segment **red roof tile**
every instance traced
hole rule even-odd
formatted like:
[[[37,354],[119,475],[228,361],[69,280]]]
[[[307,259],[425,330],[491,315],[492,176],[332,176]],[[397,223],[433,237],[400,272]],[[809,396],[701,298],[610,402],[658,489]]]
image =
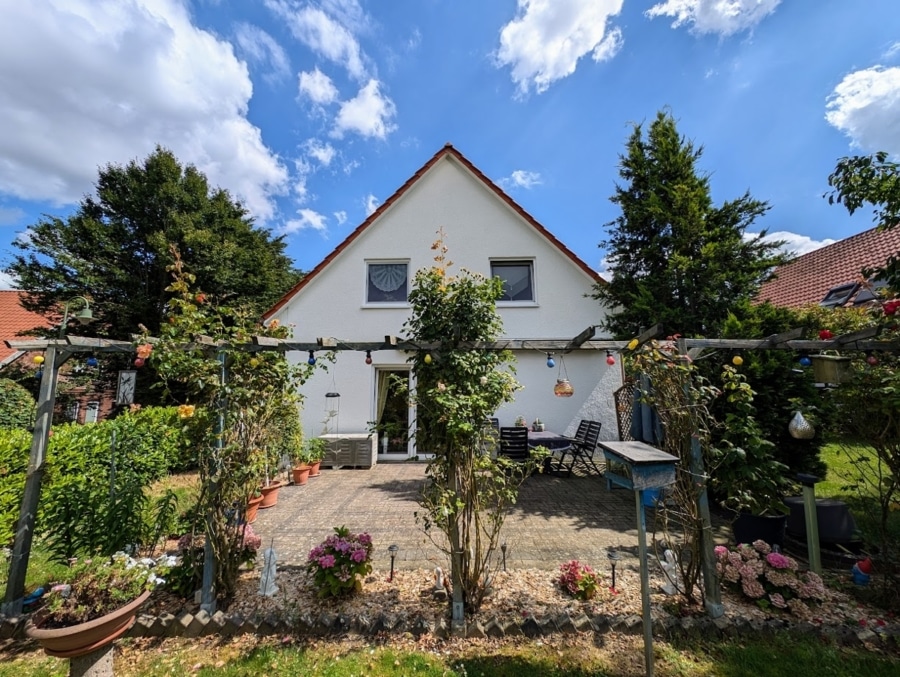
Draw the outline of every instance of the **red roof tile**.
[[[17,352],[7,347],[4,341],[9,340],[20,340],[27,337],[17,335],[22,331],[28,330],[41,326],[50,327],[47,319],[40,315],[23,309],[19,303],[21,292],[13,290],[0,290],[0,364],[9,357]]]
[[[451,156],[457,160],[477,177],[493,192],[580,268],[594,280],[598,282],[605,282],[598,272],[593,270],[487,177],[451,144],[447,143],[375,211],[352,232],[310,272],[263,315],[263,319],[268,319],[300,291],[402,196],[432,167],[445,156]]]
[[[822,301],[831,288],[860,279],[863,268],[879,267],[885,264],[889,256],[900,253],[900,226],[889,230],[871,229],[803,255],[776,269],[774,278],[763,284],[757,297],[758,302],[770,301],[774,306],[799,308]]]

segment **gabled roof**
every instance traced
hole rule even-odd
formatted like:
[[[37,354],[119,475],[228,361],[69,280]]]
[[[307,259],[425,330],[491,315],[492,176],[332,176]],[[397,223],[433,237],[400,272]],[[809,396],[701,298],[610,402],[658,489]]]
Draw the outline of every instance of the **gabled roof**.
[[[891,255],[900,254],[900,226],[889,230],[871,229],[803,255],[775,269],[775,277],[763,284],[756,299],[758,303],[768,301],[774,305],[782,307],[799,308],[810,305],[818,305],[832,289],[858,282],[863,269],[883,266]]]
[[[50,325],[45,317],[22,308],[19,302],[21,292],[14,290],[0,290],[0,367],[20,352],[6,346],[5,341],[16,339],[20,340],[27,337],[18,335],[19,332],[42,326],[49,327]]]
[[[342,252],[411,188],[434,166],[443,159],[452,157],[460,163],[537,231],[596,282],[605,282],[599,273],[593,270],[486,176],[455,148],[448,142],[409,179],[350,234],[310,272],[263,315],[264,320],[269,318],[281,308],[308,284]]]

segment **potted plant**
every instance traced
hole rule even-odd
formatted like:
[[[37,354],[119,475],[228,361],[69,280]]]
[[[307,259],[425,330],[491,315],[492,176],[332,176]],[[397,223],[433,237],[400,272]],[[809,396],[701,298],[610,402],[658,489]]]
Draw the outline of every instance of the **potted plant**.
[[[724,432],[712,452],[714,463],[710,473],[711,484],[720,504],[736,513],[732,528],[737,543],[751,543],[761,540],[772,545],[782,545],[788,510],[783,498],[789,491],[791,484],[786,477],[788,467],[774,459],[774,444],[763,438],[761,428],[755,417],[755,409],[752,403],[755,394],[742,374],[733,367],[725,364],[722,375],[724,396],[728,405],[724,422]]]
[[[256,520],[258,510],[263,500],[262,492],[258,489],[255,489],[247,501],[247,505],[245,511],[245,523],[250,524]]]
[[[338,597],[350,595],[361,590],[363,579],[372,571],[371,558],[373,546],[371,537],[366,533],[353,534],[345,526],[333,528],[335,533],[310,551],[307,560],[307,568],[317,589],[319,597]]]
[[[170,558],[164,557],[157,561],[147,558],[136,560],[120,552],[107,559],[83,559],[74,563],[65,581],[53,586],[45,604],[26,623],[26,634],[39,642],[47,654],[67,658],[82,656],[104,647],[125,633],[131,626],[141,605],[149,598],[151,590],[164,580],[160,577],[169,569]]]
[[[305,457],[310,466],[310,470],[309,477],[316,477],[320,476],[320,465],[327,451],[327,441],[320,438],[311,438],[306,441]]]

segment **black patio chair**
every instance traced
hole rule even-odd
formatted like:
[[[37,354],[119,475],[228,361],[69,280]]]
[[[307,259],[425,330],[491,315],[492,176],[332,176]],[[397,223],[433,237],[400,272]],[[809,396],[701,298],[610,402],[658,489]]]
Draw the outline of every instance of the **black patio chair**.
[[[553,450],[551,458],[547,459],[545,465],[545,469],[550,472],[559,473],[565,472],[568,476],[572,476],[573,468],[576,462],[576,451],[574,445],[583,442],[590,426],[591,421],[582,419],[573,438],[568,438],[570,442],[569,446],[561,447]]]
[[[589,475],[592,471],[599,475],[603,475],[603,470],[598,466],[594,460],[594,454],[598,443],[601,426],[601,422],[597,421],[587,421],[587,428],[582,438],[573,440],[572,446],[569,452],[573,457],[571,466],[580,465]]]
[[[510,459],[517,462],[524,462],[528,460],[530,456],[528,444],[528,428],[524,426],[516,426],[512,427],[500,427],[499,455]]]

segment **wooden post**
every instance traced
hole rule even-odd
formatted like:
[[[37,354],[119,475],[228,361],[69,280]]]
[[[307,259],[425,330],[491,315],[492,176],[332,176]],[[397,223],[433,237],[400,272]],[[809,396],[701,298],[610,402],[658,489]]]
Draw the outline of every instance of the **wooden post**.
[[[721,617],[724,613],[715,561],[714,543],[705,476],[705,471],[699,439],[696,435],[692,435],[691,442],[691,467],[690,471],[697,480],[699,487],[697,501],[701,522],[701,565],[704,589],[704,602],[708,615],[712,618]]]
[[[60,365],[64,360],[58,360],[56,346],[48,345],[44,355],[43,372],[39,394],[30,455],[22,501],[15,536],[2,612],[9,616],[21,614],[23,603],[25,580],[34,532],[46,457],[46,451],[55,403],[58,371]]]
[[[646,532],[645,509],[643,503],[643,490],[635,488],[634,493],[636,503],[639,549],[641,588],[642,611],[644,646],[645,674],[649,677],[653,677],[654,672],[652,624],[649,587],[648,554],[646,539]]]

